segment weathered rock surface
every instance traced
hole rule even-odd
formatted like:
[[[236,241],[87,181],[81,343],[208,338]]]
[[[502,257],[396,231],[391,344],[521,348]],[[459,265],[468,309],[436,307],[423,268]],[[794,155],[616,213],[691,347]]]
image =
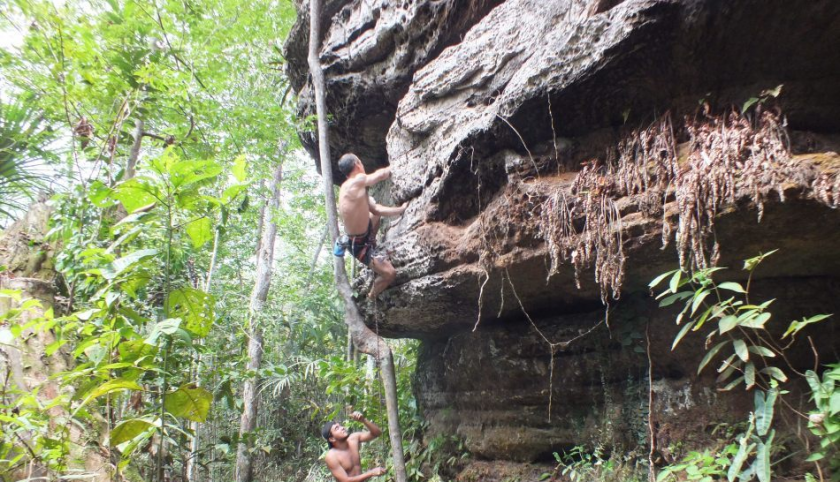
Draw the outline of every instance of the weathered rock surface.
[[[323,10],[321,63],[327,80],[327,101],[332,118],[330,145],[336,161],[344,152],[354,152],[362,158],[369,169],[388,165],[384,136],[393,121],[398,103],[405,93],[415,70],[435,57],[446,47],[460,40],[460,36],[501,0],[413,0],[365,1],[333,0],[325,2]],[[315,114],[314,94],[307,80],[307,60],[309,32],[308,9],[305,5],[285,47],[291,82],[299,97],[298,113],[301,118]],[[304,146],[317,158],[317,137],[314,132],[300,134]]]
[[[647,359],[622,346],[620,334],[650,322],[653,369],[657,440],[700,437],[711,410],[742,416],[745,400],[716,394],[713,380],[693,375],[704,350],[699,343],[672,354],[673,314],[658,310],[647,296],[647,282],[677,265],[708,262],[718,244],[721,266],[739,267],[742,259],[777,248],[781,250],[758,271],[759,287],[778,299],[778,323],[820,312],[839,312],[840,235],[840,4],[834,1],[694,0],[431,2],[347,2],[327,13],[331,25],[322,43],[333,123],[331,142],[335,159],[344,151],[357,152],[371,168],[389,163],[393,171],[392,198],[412,202],[404,217],[388,229],[385,242],[399,271],[397,283],[369,315],[384,335],[424,338],[418,393],[433,431],[462,434],[474,454],[491,459],[540,460],[559,448],[594,440],[629,447],[647,438],[636,414],[647,411]],[[617,251],[596,241],[588,268],[577,274],[572,262],[585,256],[576,243],[588,235],[586,214],[614,215],[603,238],[620,235]],[[610,336],[603,325],[556,354],[551,387],[551,421],[548,416],[550,351],[528,318],[553,342],[571,340],[603,319],[602,295],[613,298]],[[544,213],[550,199],[562,199],[571,212],[567,239],[551,238]],[[303,114],[312,111],[304,57],[289,55]],[[746,118],[727,110],[782,84],[778,100],[768,93]],[[837,329],[825,327],[819,338],[837,360]],[[420,20],[431,4],[444,8],[432,21]],[[644,128],[667,117],[671,131]],[[708,208],[710,215],[692,215],[687,203]],[[305,44],[300,33],[289,41],[290,52]],[[793,363],[811,367],[810,353],[802,353]],[[722,275],[738,279],[745,275],[735,269]],[[604,208],[585,208],[595,198]]]

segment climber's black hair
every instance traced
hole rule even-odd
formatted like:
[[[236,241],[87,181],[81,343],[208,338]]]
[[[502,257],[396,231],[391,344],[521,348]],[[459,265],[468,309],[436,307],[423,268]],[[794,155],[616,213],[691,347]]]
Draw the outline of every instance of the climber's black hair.
[[[330,420],[323,425],[321,433],[325,440],[327,440],[329,448],[333,448],[333,446],[329,439],[331,436],[331,428],[338,423]]]

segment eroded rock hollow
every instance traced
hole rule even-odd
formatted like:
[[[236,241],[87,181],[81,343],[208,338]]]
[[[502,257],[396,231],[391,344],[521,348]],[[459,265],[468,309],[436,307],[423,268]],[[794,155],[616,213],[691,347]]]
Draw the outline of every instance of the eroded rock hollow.
[[[386,336],[422,338],[417,393],[433,433],[458,434],[477,458],[520,461],[552,460],[553,452],[582,443],[641,450],[649,441],[649,396],[653,392],[654,436],[665,460],[678,441],[701,440],[713,421],[740,420],[751,407],[751,395],[718,392],[714,373],[697,376],[696,368],[705,351],[700,335],[672,352],[675,312],[659,309],[646,288],[655,275],[677,267],[731,266],[719,276],[743,281],[742,260],[778,248],[755,273],[754,296],[775,300],[772,332],[803,316],[840,311],[840,3],[832,0],[630,0],[620,1],[465,0],[327,1],[321,47],[332,125],[330,139],[334,161],[344,152],[356,152],[370,169],[390,164],[394,178],[386,195],[393,202],[411,202],[404,217],[389,227],[383,240],[398,271],[398,281],[366,315]],[[306,72],[307,12],[304,7],[286,50],[302,116],[315,112]],[[807,332],[828,357],[838,360],[838,330],[830,322]],[[790,353],[793,365],[804,370],[814,365],[810,348]],[[300,134],[306,148],[315,154],[314,132]]]

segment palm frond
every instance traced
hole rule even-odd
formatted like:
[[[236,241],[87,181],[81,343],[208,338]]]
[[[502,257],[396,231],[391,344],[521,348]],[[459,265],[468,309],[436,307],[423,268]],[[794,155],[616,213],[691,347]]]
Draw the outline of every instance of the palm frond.
[[[0,223],[7,221],[23,210],[39,193],[48,189],[49,179],[43,167],[55,157],[46,147],[56,138],[32,101],[25,99],[15,99],[10,102],[0,101]]]

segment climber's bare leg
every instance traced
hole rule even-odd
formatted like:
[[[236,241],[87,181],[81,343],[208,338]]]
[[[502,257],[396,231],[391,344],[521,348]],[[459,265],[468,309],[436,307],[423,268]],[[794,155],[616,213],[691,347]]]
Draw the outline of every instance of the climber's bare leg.
[[[389,260],[385,256],[372,258],[370,265],[371,269],[377,274],[372,288],[368,295],[369,299],[374,299],[384,290],[393,283],[396,277],[396,273],[395,269]]]

